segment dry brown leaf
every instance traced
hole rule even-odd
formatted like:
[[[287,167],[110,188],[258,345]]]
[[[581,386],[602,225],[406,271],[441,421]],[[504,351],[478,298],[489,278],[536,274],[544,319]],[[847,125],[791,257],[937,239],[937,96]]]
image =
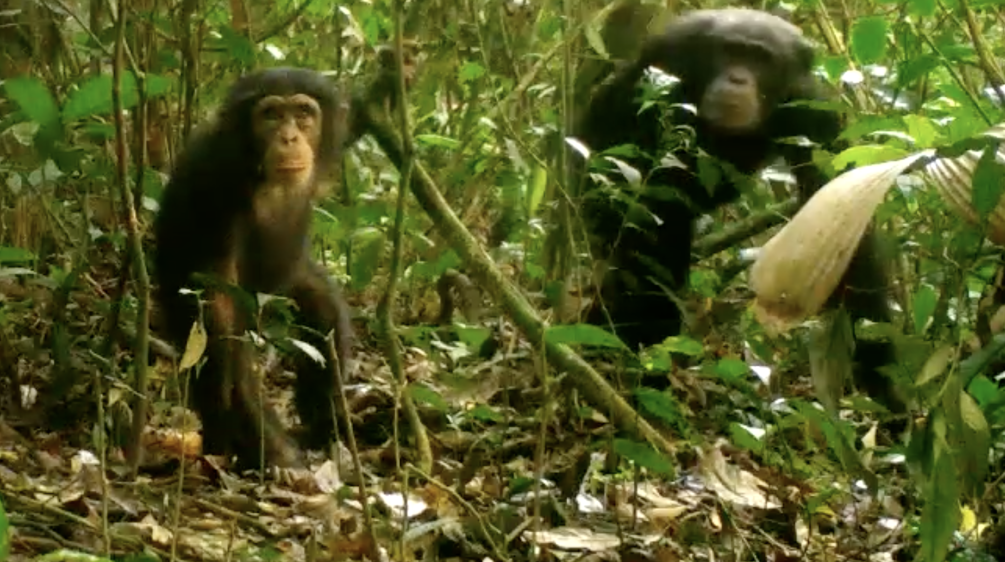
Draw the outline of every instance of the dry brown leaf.
[[[924,151],[899,160],[856,168],[834,179],[817,192],[787,225],[765,245],[751,272],[751,287],[756,292],[755,315],[768,331],[774,333],[784,332],[820,310],[839,282],[875,211],[898,176],[918,161],[931,156],[932,151]]]
[[[921,170],[920,175],[925,181],[935,186],[953,210],[973,224],[979,224],[980,220],[972,205],[973,173],[984,151],[970,151],[958,157],[937,159],[927,165]],[[990,216],[986,236],[993,242],[1000,245],[1005,245],[1005,199],[1002,199]],[[983,134],[987,136],[1005,140],[1005,124],[1000,124]],[[998,153],[999,162],[1005,155],[1005,151],[1000,149]]]

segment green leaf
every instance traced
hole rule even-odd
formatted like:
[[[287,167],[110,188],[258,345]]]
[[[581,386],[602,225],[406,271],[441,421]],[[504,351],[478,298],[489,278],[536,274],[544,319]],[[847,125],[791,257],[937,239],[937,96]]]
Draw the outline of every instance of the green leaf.
[[[870,64],[878,62],[885,56],[887,49],[887,36],[889,29],[889,24],[884,16],[870,16],[857,19],[853,22],[851,32],[851,51],[859,64]]]
[[[975,210],[982,221],[986,220],[990,214],[997,207],[1005,186],[1005,166],[996,160],[997,148],[997,142],[985,149],[974,171],[972,182],[973,186],[972,203]]]
[[[727,357],[718,361],[715,367],[714,371],[716,375],[726,380],[731,382],[744,380],[750,373],[752,369],[742,360],[732,357]]]
[[[467,412],[467,415],[474,419],[485,422],[501,423],[505,421],[506,417],[504,416],[495,409],[483,404],[479,404]]]
[[[602,25],[598,25],[595,20],[588,23],[584,28],[584,35],[591,48],[604,59],[608,59],[609,56],[601,34]]]
[[[462,84],[481,78],[486,74],[485,68],[476,63],[468,61],[462,64],[458,74],[458,81]]]
[[[640,466],[656,473],[672,477],[676,474],[672,463],[664,456],[647,443],[638,442],[625,439],[614,439],[613,448],[616,453]]]
[[[97,115],[111,115],[113,110],[112,90],[113,86],[113,76],[109,74],[104,74],[87,80],[71,93],[63,108],[62,119],[67,123]],[[133,73],[129,72],[123,72],[121,82],[122,109],[129,109],[135,107],[139,100],[137,82]],[[167,77],[147,75],[145,85],[148,99],[165,95],[173,87],[173,81]]]
[[[903,87],[910,86],[919,80],[929,76],[931,72],[940,66],[940,59],[935,54],[924,54],[911,58],[900,66],[898,83]]]
[[[911,15],[923,17],[929,17],[935,15],[937,7],[936,0],[911,0],[908,2],[909,12]]]
[[[916,379],[916,385],[920,387],[929,383],[944,374],[948,368],[955,354],[955,348],[950,345],[943,345],[934,351],[925,363]]]
[[[963,476],[963,491],[972,497],[978,497],[982,494],[984,481],[989,468],[988,457],[990,446],[990,433],[988,424],[980,408],[974,399],[962,390],[959,395],[962,426],[961,430],[964,446],[958,457],[960,471]]]
[[[942,135],[939,127],[934,123],[932,119],[924,116],[916,115],[904,115],[903,120],[907,128],[907,132],[915,141],[918,148],[931,148],[941,143],[942,139]]]
[[[670,336],[660,345],[670,352],[684,354],[693,357],[698,357],[703,355],[705,350],[701,342],[686,336]]]
[[[171,92],[175,83],[173,79],[165,76],[155,75],[147,75],[144,86],[146,90],[147,99],[151,99],[163,96]]]
[[[418,144],[455,150],[459,148],[461,144],[458,140],[445,136],[433,134],[421,134],[415,136],[415,139]]]
[[[832,166],[836,169],[841,170],[852,164],[858,167],[895,160],[908,156],[909,152],[900,148],[893,146],[878,144],[867,144],[855,146],[843,151],[835,157],[832,162]]]
[[[679,421],[679,407],[676,401],[668,394],[649,388],[641,387],[634,390],[633,394],[643,409],[666,422],[673,425]]]
[[[932,450],[933,453],[931,479],[925,487],[923,507],[919,536],[921,540],[921,560],[938,561],[944,560],[949,550],[953,536],[957,528],[960,515],[959,506],[959,494],[956,467],[952,459],[952,454],[942,437],[935,437]],[[930,421],[933,425],[933,435],[945,434],[945,418],[941,416],[933,416]]]
[[[764,441],[753,435],[748,429],[732,421],[729,428],[732,442],[737,446],[756,453],[763,453],[766,447]]]
[[[8,560],[10,549],[10,530],[9,523],[3,503],[2,498],[0,498],[0,561]]]
[[[242,67],[254,67],[256,59],[256,53],[254,44],[245,36],[236,32],[232,27],[225,25],[217,28],[221,36],[219,42],[224,48],[227,56],[238,61]]]
[[[548,171],[546,167],[539,165],[535,165],[533,169],[532,176],[529,187],[527,216],[532,217],[534,216],[543,199],[546,192],[548,176]]]
[[[826,315],[820,323],[808,331],[808,346],[811,376],[816,396],[831,415],[836,415],[839,403],[843,395],[844,384],[851,375],[852,363],[851,353],[853,342],[853,333],[851,323],[847,313],[842,309]]]
[[[61,139],[63,134],[58,105],[49,90],[43,82],[31,76],[25,75],[3,81],[4,89],[8,98],[15,102],[29,120],[39,125],[38,136],[41,150],[45,153],[49,152],[55,142]]]
[[[371,283],[374,276],[379,267],[384,248],[385,237],[382,231],[374,227],[364,227],[354,232],[352,240],[353,256],[351,264],[351,284],[356,291],[361,290]]]
[[[32,252],[24,248],[2,246],[0,249],[0,265],[3,265],[13,263],[24,263],[33,261],[38,257]]]
[[[613,334],[595,325],[579,323],[580,324],[549,326],[545,333],[545,340],[552,343],[560,343],[570,345],[589,345],[601,347],[627,349],[624,343]]]
[[[929,320],[934,313],[937,303],[937,294],[933,287],[924,283],[914,296],[912,307],[915,333],[920,334],[924,333]]]
[[[427,386],[419,383],[413,383],[408,386],[408,390],[409,394],[416,403],[422,403],[427,404],[442,412],[448,411],[449,406],[440,394]]]

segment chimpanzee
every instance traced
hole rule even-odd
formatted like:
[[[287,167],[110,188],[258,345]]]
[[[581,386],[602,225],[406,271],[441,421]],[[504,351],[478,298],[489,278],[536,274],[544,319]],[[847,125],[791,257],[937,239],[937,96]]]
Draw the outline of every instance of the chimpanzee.
[[[301,461],[299,449],[281,426],[273,410],[262,403],[251,369],[250,347],[241,339],[254,324],[250,312],[224,284],[235,285],[252,294],[258,292],[288,295],[299,305],[299,323],[318,333],[297,334],[326,355],[325,366],[300,353],[295,402],[305,428],[304,446],[321,449],[333,435],[333,361],[342,367],[349,358],[351,339],[349,311],[338,286],[310,256],[309,231],[313,201],[319,190],[319,182],[336,167],[346,140],[360,135],[349,130],[348,102],[327,78],[309,69],[274,68],[245,75],[232,86],[216,120],[197,130],[179,158],[163,196],[155,224],[158,296],[171,340],[182,349],[199,311],[195,296],[178,293],[182,287],[203,287],[206,291],[204,320],[209,336],[207,360],[190,388],[194,407],[201,418],[205,453],[237,455],[244,466],[257,466],[264,435],[266,461],[281,466],[297,466]],[[337,357],[330,357],[323,335],[334,329]],[[192,274],[205,274],[204,283],[198,284]]]
[[[631,347],[654,344],[681,331],[681,311],[667,295],[686,286],[691,258],[694,218],[740,197],[739,183],[781,157],[792,167],[803,204],[827,181],[813,161],[810,143],[791,142],[795,136],[833,148],[842,127],[839,113],[822,105],[823,97],[812,74],[814,51],[797,27],[774,15],[751,9],[696,10],[671,21],[662,32],[647,38],[637,58],[623,65],[595,93],[578,123],[575,135],[595,152],[631,143],[647,154],[639,156],[620,157],[642,173],[645,185],[635,203],[628,203],[623,191],[600,189],[595,179],[586,174],[584,217],[588,221],[594,257],[608,261],[597,305],[588,313],[591,324],[613,325],[618,336]],[[844,300],[853,320],[864,318],[883,323],[891,320],[886,294],[887,280],[869,232],[864,239],[834,299]],[[887,378],[875,370],[894,361],[892,344],[862,341],[856,344],[856,379],[871,395],[895,411],[903,411],[904,405]],[[666,116],[642,105],[638,93],[651,66],[681,80],[670,91]],[[680,142],[669,148],[672,159],[662,158],[669,140],[682,137],[681,130],[693,131],[691,150],[683,149]],[[719,178],[716,184],[708,187],[699,176]],[[713,156],[721,168],[715,169],[701,153]]]

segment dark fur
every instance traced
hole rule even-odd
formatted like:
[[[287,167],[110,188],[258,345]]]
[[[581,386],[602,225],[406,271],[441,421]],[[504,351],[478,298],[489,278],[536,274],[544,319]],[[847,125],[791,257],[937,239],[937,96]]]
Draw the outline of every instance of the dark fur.
[[[682,108],[674,111],[670,119],[673,125],[694,127],[698,147],[748,175],[756,173],[780,156],[790,164],[798,182],[800,199],[804,204],[827,180],[812,160],[812,148],[777,142],[786,137],[807,136],[812,142],[833,147],[842,127],[839,113],[817,107],[782,105],[797,100],[822,100],[811,71],[815,52],[795,26],[775,16],[750,9],[699,10],[676,19],[659,34],[648,39],[637,60],[625,65],[597,91],[578,125],[577,136],[594,151],[632,143],[651,156],[659,157],[666,121],[650,108],[639,115],[638,86],[645,70],[651,65],[682,80],[671,93],[673,103],[688,103],[700,108],[703,92],[727,63],[743,60],[757,77],[764,112],[759,127],[743,134],[727,133]],[[675,150],[674,154],[687,168],[656,168],[648,158],[628,159],[648,180],[640,202],[663,221],[660,225],[644,214],[632,213],[630,224],[624,219],[625,204],[615,203],[587,177],[584,214],[590,224],[594,257],[608,260],[611,268],[603,278],[602,295],[618,336],[630,346],[651,345],[682,331],[681,311],[649,277],[653,271],[638,259],[639,254],[654,258],[670,276],[660,281],[674,292],[686,286],[691,258],[694,218],[739,198],[740,189],[724,177],[710,194],[695,174],[697,159],[693,151]],[[884,291],[888,284],[869,233],[864,240],[834,300],[843,298],[853,317],[885,322],[891,318]],[[857,348],[858,378],[873,395],[897,411],[903,407],[887,380],[875,370],[894,361],[893,346],[860,341]],[[588,320],[599,325],[610,325],[602,307],[595,306]],[[673,188],[675,197],[668,201],[666,187]],[[749,62],[743,57],[759,54]],[[738,46],[727,50],[727,42]]]
[[[257,224],[251,212],[251,197],[263,182],[262,148],[252,132],[251,109],[264,95],[306,93],[317,100],[322,110],[321,143],[315,158],[315,179],[336,164],[347,135],[345,120],[336,119],[341,101],[334,86],[321,75],[307,69],[269,69],[247,75],[235,82],[216,120],[197,130],[176,165],[162,199],[155,224],[158,295],[171,341],[182,350],[198,311],[194,296],[178,294],[181,287],[194,287],[192,273],[211,273],[229,258],[231,236],[239,237],[237,247],[243,258],[239,281],[245,291],[289,295],[301,309],[297,322],[325,334],[334,328],[338,358],[327,357],[328,364],[323,366],[300,353],[295,402],[306,429],[306,446],[321,447],[331,438],[333,425],[330,402],[333,394],[332,359],[344,366],[350,355],[351,334],[348,308],[338,287],[310,257],[309,230],[313,201],[300,199],[285,205],[281,223]],[[262,427],[256,385],[247,351],[232,365],[219,335],[224,328],[207,303],[204,316],[210,336],[207,363],[192,381],[190,395],[203,424],[204,453],[238,454],[245,465],[256,466],[264,431],[267,460],[280,464],[298,464],[300,453],[289,439],[271,408],[266,407]],[[229,327],[240,336],[255,323],[237,306],[235,326]],[[322,339],[303,332],[296,337],[313,344],[327,356],[329,347]],[[203,298],[213,298],[210,290]]]

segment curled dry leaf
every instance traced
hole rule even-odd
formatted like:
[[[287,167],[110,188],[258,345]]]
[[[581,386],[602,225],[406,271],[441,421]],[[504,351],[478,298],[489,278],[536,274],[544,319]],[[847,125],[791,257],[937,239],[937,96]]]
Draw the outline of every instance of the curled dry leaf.
[[[751,271],[751,287],[756,292],[755,314],[767,331],[774,333],[784,332],[819,311],[838,284],[877,208],[898,176],[917,162],[932,155],[932,151],[924,151],[899,160],[856,168],[834,179],[818,191],[785,227],[765,245]]]
[[[920,175],[926,182],[934,185],[955,212],[973,224],[980,224],[980,220],[972,204],[974,172],[984,151],[971,150],[956,158],[942,158],[934,160],[921,170]],[[1003,198],[989,217],[986,235],[994,244],[1005,245],[1005,198]],[[1000,124],[984,134],[1005,141],[1005,124]],[[997,161],[1001,162],[1005,157],[1005,151],[999,148]]]

